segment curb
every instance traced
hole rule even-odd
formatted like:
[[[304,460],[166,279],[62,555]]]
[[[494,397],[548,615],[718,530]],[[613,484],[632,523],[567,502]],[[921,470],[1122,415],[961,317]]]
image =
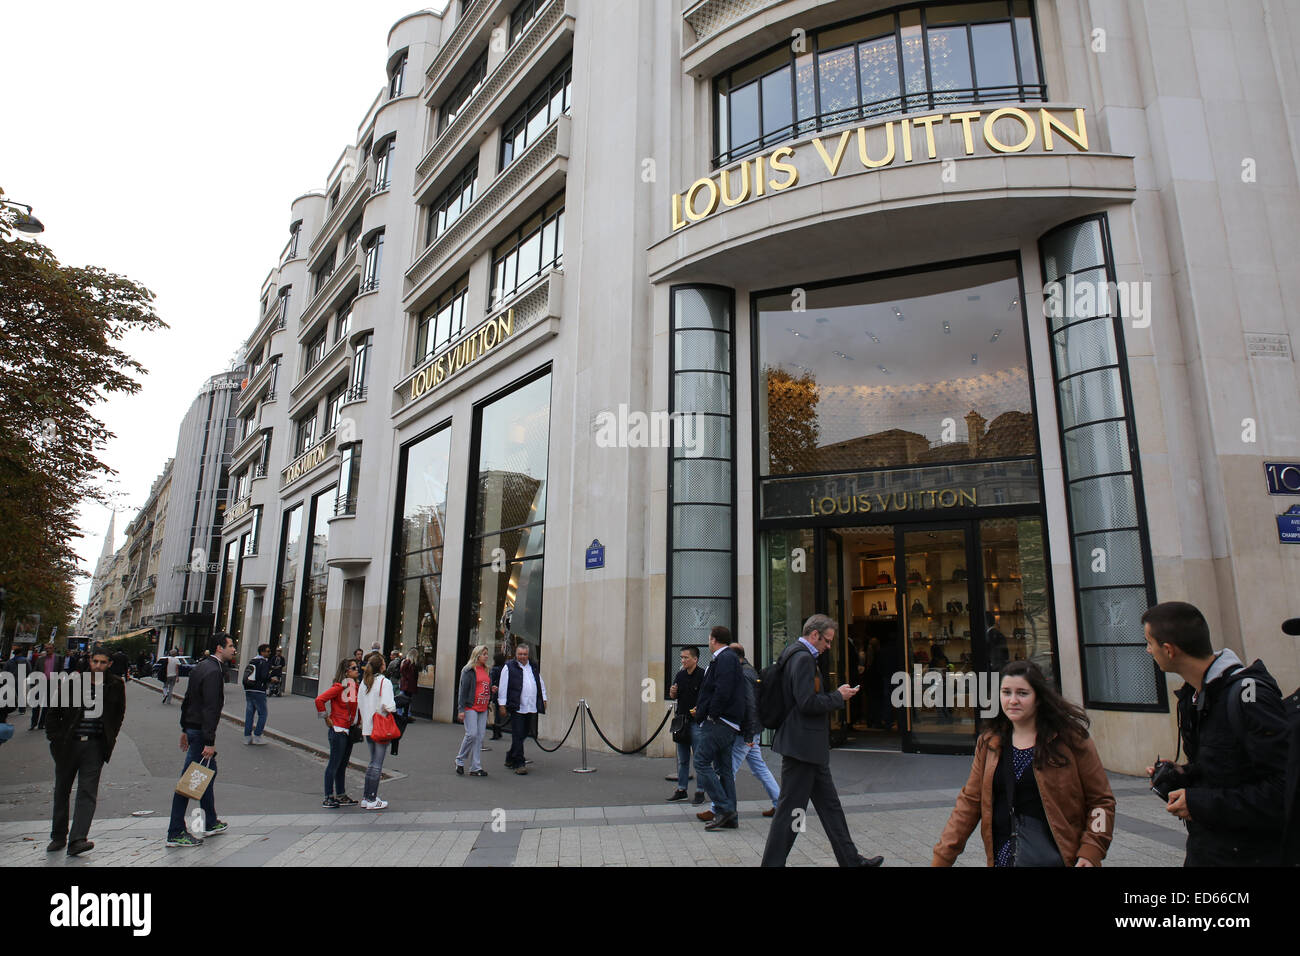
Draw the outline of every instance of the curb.
[[[330,751],[318,743],[277,730],[268,725],[264,728],[263,735],[291,747],[308,752],[328,760]],[[223,709],[221,716],[223,720],[242,729],[245,724],[245,716]],[[164,693],[164,688],[153,679],[131,678],[132,682],[160,694]],[[397,780],[406,778],[404,773],[382,770],[380,780]],[[350,758],[348,766],[364,773],[368,766],[368,762]],[[173,692],[173,697],[183,700],[185,695]]]

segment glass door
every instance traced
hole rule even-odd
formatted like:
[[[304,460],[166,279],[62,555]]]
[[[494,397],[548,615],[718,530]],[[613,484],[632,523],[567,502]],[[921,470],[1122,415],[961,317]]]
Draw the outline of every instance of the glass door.
[[[977,698],[972,681],[978,679],[973,622],[982,620],[981,594],[973,588],[969,569],[974,566],[973,529],[965,523],[899,529],[901,570],[906,582],[899,587],[904,622],[906,665],[904,751],[970,752],[978,718]]]
[[[846,682],[848,673],[847,663],[848,659],[843,597],[844,591],[844,543],[840,535],[832,530],[826,530],[824,540],[826,598],[825,611],[838,626],[839,631],[829,653],[820,656],[819,662],[822,672],[822,689],[827,690],[835,688]],[[845,742],[850,722],[848,706],[830,712],[830,730],[832,746],[839,746]]]

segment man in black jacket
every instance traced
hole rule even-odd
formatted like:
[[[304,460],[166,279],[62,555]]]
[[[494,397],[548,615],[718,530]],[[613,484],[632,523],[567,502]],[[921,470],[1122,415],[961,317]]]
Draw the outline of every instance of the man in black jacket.
[[[667,778],[676,781],[677,787],[667,802],[686,800],[695,738],[695,723],[692,712],[697,703],[705,672],[698,666],[699,650],[697,646],[686,646],[679,653],[681,668],[677,673],[669,690],[669,698],[676,701],[676,711],[673,722],[674,740],[676,744],[678,765],[677,773]],[[703,804],[704,795],[697,787],[696,804]]]
[[[182,773],[194,762],[199,762],[216,773],[215,754],[215,736],[224,701],[224,669],[236,656],[237,648],[232,638],[226,633],[216,633],[209,640],[210,655],[194,666],[189,675],[187,691],[182,704],[180,749],[187,751]],[[185,820],[188,798],[179,793],[174,794],[167,840],[167,847],[188,847],[200,845],[203,837],[219,834],[227,830],[227,823],[218,820],[215,808],[215,778],[209,784],[200,802],[205,818],[203,834],[192,836],[186,830]]]
[[[802,637],[783,651],[779,660],[788,713],[773,737],[773,750],[783,756],[780,795],[762,859],[762,866],[784,866],[797,834],[804,829],[807,804],[810,798],[840,866],[880,866],[883,857],[864,858],[857,850],[848,831],[848,827],[829,768],[829,713],[841,707],[858,692],[858,688],[843,684],[836,691],[822,692],[815,658],[831,648],[836,634],[836,624],[824,614],[814,614],[804,624]]]
[[[245,665],[242,683],[246,697],[246,710],[244,734],[246,744],[255,745],[266,745],[263,735],[267,719],[267,693],[270,683],[271,664],[268,658],[271,648],[270,644],[263,644],[258,647],[256,655]]]
[[[1188,832],[1185,866],[1238,866],[1279,865],[1283,824],[1283,792],[1288,742],[1280,691],[1260,660],[1246,668],[1229,648],[1214,654],[1206,621],[1195,605],[1175,601],[1154,605],[1143,614],[1147,650],[1162,671],[1179,674],[1186,681],[1177,694],[1177,711],[1182,745],[1188,758],[1177,787],[1169,792],[1167,811],[1185,821]]]
[[[699,814],[707,821],[705,830],[738,829],[738,819],[732,760],[732,752],[745,716],[745,687],[739,660],[730,648],[731,634],[725,626],[716,626],[710,631],[709,644],[713,659],[706,671],[694,712],[696,722],[695,767],[698,784],[710,797],[716,810]]]
[[[102,675],[102,684],[93,692],[101,698],[73,706],[63,704],[49,709],[46,732],[55,766],[55,777],[51,839],[46,852],[56,852],[66,846],[68,856],[75,856],[94,848],[93,842],[87,839],[97,804],[97,790],[103,765],[109,761],[124,718],[126,705],[125,684],[121,679],[108,672],[111,662],[108,651],[97,645],[93,650],[90,663],[91,674]],[[74,779],[77,784],[75,813],[69,832],[69,805]],[[70,680],[82,681],[81,675],[73,675]]]

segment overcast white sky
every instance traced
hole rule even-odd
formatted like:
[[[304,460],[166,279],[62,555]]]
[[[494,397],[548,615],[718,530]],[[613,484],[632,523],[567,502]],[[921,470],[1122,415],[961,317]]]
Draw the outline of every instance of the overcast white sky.
[[[168,2],[6,2],[0,10],[4,52],[0,57],[0,184],[8,199],[30,204],[47,229],[40,238],[66,264],[102,266],[140,282],[157,294],[156,308],[171,329],[126,340],[125,348],[150,370],[139,393],[100,405],[95,411],[116,435],[102,456],[118,473],[115,486],[122,492],[115,547],[175,445],[179,423],[206,377],[225,369],[256,322],[259,287],[287,242],[291,200],[306,191],[320,188],[343,147],[353,142],[363,114],[385,82],[387,32],[398,18],[424,8],[443,9],[447,0],[310,0],[234,0],[217,6]],[[83,569],[92,572],[109,522],[110,510],[97,505],[82,508],[79,548]],[[85,603],[89,580],[78,582],[77,602]]]

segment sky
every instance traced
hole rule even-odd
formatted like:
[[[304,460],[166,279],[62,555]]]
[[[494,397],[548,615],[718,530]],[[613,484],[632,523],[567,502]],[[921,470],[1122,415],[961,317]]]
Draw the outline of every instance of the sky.
[[[137,395],[113,397],[93,410],[115,435],[100,455],[117,473],[110,486],[118,502],[115,548],[175,446],[179,424],[206,378],[229,367],[257,320],[260,288],[288,239],[291,201],[306,191],[321,189],[337,156],[356,139],[358,123],[386,80],[387,34],[396,19],[425,8],[443,9],[446,1],[234,0],[217,6],[170,2],[19,2],[0,3],[0,33],[6,40],[0,63],[0,185],[7,199],[27,204],[46,227],[40,238],[66,265],[98,265],[142,283],[156,294],[155,309],[171,328],[126,338],[123,347],[149,370]],[[93,571],[109,523],[110,509],[90,502],[81,508],[78,549],[84,571]],[[77,582],[78,605],[88,598],[89,578]]]

